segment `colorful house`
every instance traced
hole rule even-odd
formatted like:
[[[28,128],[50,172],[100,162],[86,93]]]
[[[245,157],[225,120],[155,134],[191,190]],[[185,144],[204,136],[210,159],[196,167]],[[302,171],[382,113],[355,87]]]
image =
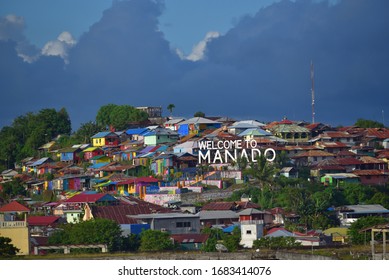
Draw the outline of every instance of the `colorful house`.
[[[159,180],[155,178],[151,177],[133,177],[135,178],[131,179],[120,181],[116,183],[117,192],[124,195],[133,195],[137,196],[142,199],[144,199],[145,194],[146,196],[147,191],[151,192],[155,192],[155,190],[159,189],[158,184],[159,186]]]
[[[152,163],[151,164],[150,168],[153,173],[157,175],[168,175],[172,173],[176,166],[175,165],[177,156],[173,154],[160,154],[154,158]]]
[[[178,141],[179,139],[179,134],[176,132],[169,129],[161,128],[157,128],[144,134],[144,144],[153,146],[166,143],[174,143]]]
[[[64,148],[59,151],[60,155],[60,161],[64,162],[73,163],[77,163],[80,161],[79,154],[81,151],[81,149],[79,148]]]
[[[360,181],[359,177],[357,175],[349,173],[337,173],[333,174],[326,174],[325,176],[321,177],[321,183],[325,185],[326,186],[335,186],[337,187],[342,186],[346,183],[359,183]]]
[[[92,164],[109,163],[111,162],[111,158],[105,155],[97,155],[99,156],[95,156],[91,158],[90,157],[90,161]]]
[[[89,161],[92,158],[96,156],[104,155],[104,151],[101,148],[97,147],[90,147],[84,150],[83,149],[84,156],[85,157],[83,157],[85,161]]]
[[[100,132],[96,134],[91,137],[93,147],[113,146],[118,146],[119,144],[119,137],[116,133],[108,131],[104,132]]]
[[[190,134],[194,134],[196,135],[206,130],[212,130],[217,129],[221,127],[222,123],[205,118],[199,117],[195,117],[190,119],[189,119],[179,123],[179,125],[178,132],[180,136],[185,136]]]

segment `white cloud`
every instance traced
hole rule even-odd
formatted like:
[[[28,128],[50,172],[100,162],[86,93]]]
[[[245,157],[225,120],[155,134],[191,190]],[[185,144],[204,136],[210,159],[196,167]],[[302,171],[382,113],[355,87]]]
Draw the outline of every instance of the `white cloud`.
[[[192,53],[188,55],[185,59],[193,61],[203,60],[205,57],[205,51],[208,43],[215,38],[218,38],[220,35],[220,33],[215,31],[211,31],[206,34],[205,38],[195,45],[192,49]]]
[[[64,31],[58,36],[56,40],[50,41],[46,43],[42,50],[42,55],[51,56],[59,56],[63,59],[64,59],[65,63],[68,63],[68,53],[69,49],[73,47],[76,43],[76,42],[70,33],[66,31]]]

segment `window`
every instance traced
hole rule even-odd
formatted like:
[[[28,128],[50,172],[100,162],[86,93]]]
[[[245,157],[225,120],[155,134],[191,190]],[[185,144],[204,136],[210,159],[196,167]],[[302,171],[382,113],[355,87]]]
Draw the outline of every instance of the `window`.
[[[189,222],[176,222],[176,227],[179,228],[187,227],[191,227],[191,223]]]
[[[251,230],[247,230],[246,233],[246,234],[251,235],[252,233],[252,231]]]

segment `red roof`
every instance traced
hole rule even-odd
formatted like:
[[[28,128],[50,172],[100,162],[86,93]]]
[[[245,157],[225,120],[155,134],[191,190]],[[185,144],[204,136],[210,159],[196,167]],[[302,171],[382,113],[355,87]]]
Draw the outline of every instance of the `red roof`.
[[[129,204],[124,202],[120,205],[104,206],[92,206],[92,213],[95,218],[104,218],[116,221],[119,224],[137,224],[136,219],[128,217],[127,215],[151,214],[154,213],[169,213],[173,211],[167,208],[138,199],[134,198],[130,198]]]
[[[271,233],[281,230],[288,231],[284,228],[275,227],[275,228],[270,229],[267,233],[267,234],[271,234]]]
[[[385,139],[389,138],[389,130],[385,128],[367,128],[366,131],[366,136],[371,137],[375,137],[381,139]]]
[[[172,234],[171,236],[176,242],[181,243],[204,243],[208,240],[209,236],[208,234]]]
[[[354,170],[353,173],[354,174],[358,176],[388,176],[388,174],[383,171],[385,170]]]
[[[29,216],[27,219],[28,224],[31,226],[48,226],[53,224],[61,218],[57,216]]]
[[[336,161],[337,161],[339,165],[359,165],[363,164],[363,162],[355,158],[337,158]]]
[[[105,196],[109,194],[100,193],[92,194],[88,194],[80,193],[70,198],[63,202],[76,203],[83,203],[90,202],[94,203],[98,201]]]
[[[12,201],[11,203],[7,204],[0,208],[0,212],[4,213],[5,212],[30,212],[30,209],[27,207],[21,204],[16,201]]]
[[[236,206],[234,202],[210,202],[202,207],[202,210],[234,210],[237,208],[235,208]]]
[[[139,177],[137,178],[124,180],[117,183],[118,185],[129,184],[134,184],[134,181],[136,184],[143,183],[158,183],[159,181],[158,179],[151,177]]]
[[[280,123],[279,121],[278,124],[289,124],[289,125],[293,124],[293,122],[287,119],[283,119]]]

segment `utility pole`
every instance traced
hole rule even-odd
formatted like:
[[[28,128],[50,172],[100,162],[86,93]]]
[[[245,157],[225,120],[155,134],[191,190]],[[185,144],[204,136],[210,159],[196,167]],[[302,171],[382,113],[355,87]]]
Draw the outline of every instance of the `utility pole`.
[[[314,68],[312,60],[311,63],[310,69],[311,83],[311,89],[312,107],[312,124],[315,123],[315,100],[314,83]]]

